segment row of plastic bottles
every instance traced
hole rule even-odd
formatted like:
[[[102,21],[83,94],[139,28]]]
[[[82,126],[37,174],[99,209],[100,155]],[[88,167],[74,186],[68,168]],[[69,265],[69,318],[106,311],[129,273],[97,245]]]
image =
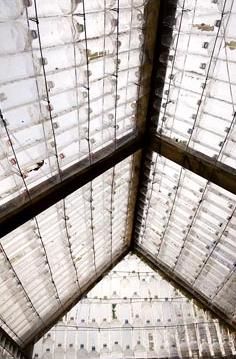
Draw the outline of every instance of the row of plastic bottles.
[[[131,30],[131,28],[141,28],[143,23],[143,14],[141,10],[135,9],[127,9],[119,11],[119,20],[117,20],[117,16],[112,12],[99,12],[95,17],[93,13],[86,16],[86,22],[80,15],[75,15],[72,19],[67,17],[59,18],[49,18],[41,19],[39,24],[40,42],[38,40],[38,29],[34,21],[30,21],[30,30],[26,23],[17,21],[13,22],[0,23],[1,45],[1,49],[0,54],[9,54],[26,51],[32,49],[39,49],[41,45],[43,48],[47,47],[58,46],[75,42],[85,39],[85,25],[86,27],[86,39],[108,36],[115,32],[115,34],[117,25],[119,22],[119,33],[123,33]],[[132,22],[131,19],[131,12],[132,14]]]
[[[6,21],[12,19],[16,19],[20,17],[25,15],[26,8],[29,16],[34,16],[35,10],[35,3],[37,8],[37,13],[39,17],[50,16],[67,15],[75,13],[84,13],[104,10],[105,9],[112,9],[117,7],[117,0],[92,0],[94,1],[87,0],[54,0],[53,2],[49,2],[46,0],[1,0],[0,21]],[[130,6],[137,7],[145,5],[145,0],[119,0],[119,8],[132,7]]]
[[[129,344],[124,346],[120,345],[118,341],[115,341],[111,348],[105,343],[101,346],[100,350],[94,346],[87,350],[82,343],[78,349],[71,344],[66,350],[59,345],[54,349],[47,348],[45,352],[40,354],[35,352],[33,359],[40,358],[72,359],[79,358],[100,358],[102,359],[115,358],[119,359],[124,358],[138,358],[142,359],[147,358],[189,358],[192,352],[192,356],[198,358],[200,354],[204,358],[221,358],[225,355],[229,358],[232,354],[229,344],[224,342],[224,354],[221,350],[219,343],[214,341],[212,344],[212,352],[209,347],[209,346],[205,340],[202,340],[201,345],[198,347],[197,343],[193,341],[189,343],[185,340],[180,343],[178,347],[174,344],[168,345],[170,346],[161,345],[155,350],[153,346],[145,347],[139,340],[133,347]]]
[[[205,358],[229,356],[235,353],[234,343],[227,330],[211,317],[207,312],[205,313],[186,298],[168,282],[157,274],[145,276],[138,272],[139,266],[135,271],[123,276],[117,272],[113,272],[102,281],[90,292],[86,298],[70,311],[64,319],[36,344],[34,350],[35,358],[54,358],[58,359],[73,358],[99,358],[103,359],[114,358],[120,359],[125,358],[186,358],[191,356],[196,358],[200,355]],[[128,269],[130,261],[126,260],[120,268]],[[144,298],[148,293],[153,295],[153,301]],[[132,300],[126,298],[129,289],[129,295]]]
[[[73,351],[79,349],[82,345],[82,348],[88,350],[93,346],[97,348],[102,348],[104,343],[108,346],[113,345],[116,341],[121,344],[123,349],[127,346],[134,347],[140,341],[147,352],[149,348],[157,350],[163,347],[167,350],[172,351],[172,357],[177,355],[177,348],[182,351],[200,351],[209,356],[212,351],[216,354],[222,353],[222,348],[220,344],[220,340],[214,322],[205,322],[203,317],[199,315],[198,320],[194,322],[193,317],[184,327],[183,322],[187,318],[179,317],[175,324],[167,323],[164,325],[159,322],[150,324],[150,321],[143,322],[137,314],[135,321],[131,325],[126,319],[123,327],[117,319],[108,324],[106,320],[99,327],[94,318],[88,325],[84,320],[77,327],[73,325],[71,320],[66,326],[58,326],[55,331],[48,335],[41,345],[37,344],[38,354],[42,349],[43,353],[47,349],[52,352],[55,350],[65,351],[65,341],[72,344],[66,344],[67,350],[73,347]],[[221,335],[224,351],[232,355],[232,350],[227,331],[222,330]],[[54,339],[50,336],[53,334]],[[105,343],[111,343],[108,345]]]
[[[38,16],[66,15],[78,12],[86,12],[103,10],[105,8],[114,8],[118,5],[116,0],[95,0],[91,2],[90,0],[57,0],[51,3],[46,0],[7,0],[2,0],[0,12],[0,21],[5,21],[11,19],[15,19],[23,15],[26,8],[30,15],[33,15],[34,11],[34,4],[37,5]],[[206,10],[213,12],[222,12],[223,9],[226,13],[230,11],[235,12],[235,3],[232,9],[232,1],[226,1],[225,6],[223,0],[220,0],[213,2],[202,0],[197,2],[197,10],[201,11]],[[119,4],[120,8],[133,6],[134,7],[144,6],[146,0],[119,0]],[[183,7],[189,11],[196,9],[196,2],[192,0],[182,1],[184,0],[179,0],[178,5],[180,9]]]

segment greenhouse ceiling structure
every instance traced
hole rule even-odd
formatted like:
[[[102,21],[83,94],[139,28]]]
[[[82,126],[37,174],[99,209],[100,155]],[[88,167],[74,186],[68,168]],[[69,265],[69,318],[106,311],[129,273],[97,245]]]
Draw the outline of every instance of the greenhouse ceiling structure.
[[[159,270],[204,307],[212,312],[230,328],[236,331],[236,111],[236,2],[232,0],[32,0],[0,0],[0,157],[0,233],[0,346],[13,358],[29,359],[31,346],[77,303],[118,263],[131,251],[136,254],[155,270]]]

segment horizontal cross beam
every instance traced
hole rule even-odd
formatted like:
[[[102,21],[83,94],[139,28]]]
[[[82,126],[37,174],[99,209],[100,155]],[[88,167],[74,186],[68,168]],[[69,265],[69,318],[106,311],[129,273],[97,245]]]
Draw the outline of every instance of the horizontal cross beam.
[[[64,198],[80,188],[117,164],[140,149],[143,145],[144,140],[143,136],[132,133],[116,141],[116,147],[114,142],[94,153],[82,160],[62,172],[61,173],[61,180],[59,180],[58,175],[50,178],[34,188],[30,192],[30,199],[27,198],[25,194],[21,195],[10,201],[4,206],[2,206],[0,218],[0,237],[5,235]]]
[[[167,137],[163,136],[156,135],[152,135],[149,140],[150,149],[164,157],[189,170],[200,176],[221,187],[234,194],[236,194],[236,170],[229,166],[219,162],[208,156],[202,153],[190,148],[186,148],[186,146]]]

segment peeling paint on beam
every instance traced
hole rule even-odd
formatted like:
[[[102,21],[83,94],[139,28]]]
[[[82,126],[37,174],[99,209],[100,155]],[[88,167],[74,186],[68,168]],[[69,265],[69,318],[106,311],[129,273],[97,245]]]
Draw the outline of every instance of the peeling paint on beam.
[[[154,135],[149,138],[149,145],[151,150],[187,169],[234,194],[236,194],[236,170],[222,163],[215,161],[214,159],[195,150],[190,148],[186,149],[186,146],[167,137],[163,136]]]
[[[64,198],[80,188],[117,164],[143,147],[144,140],[142,135],[137,136],[132,133],[116,141],[116,149],[114,149],[114,143],[107,146],[97,152],[92,154],[92,163],[90,166],[89,158],[86,158],[73,165],[61,173],[62,181],[59,181],[58,176],[53,177],[34,188],[30,192],[31,200],[29,200],[25,194],[17,197],[1,208],[0,225],[0,237],[5,235]]]

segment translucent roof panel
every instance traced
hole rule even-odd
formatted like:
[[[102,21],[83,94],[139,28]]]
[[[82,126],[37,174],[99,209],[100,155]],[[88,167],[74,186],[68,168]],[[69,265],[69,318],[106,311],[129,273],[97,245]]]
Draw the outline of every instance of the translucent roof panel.
[[[235,339],[221,323],[210,315],[209,311],[204,311],[193,301],[185,296],[170,283],[133,255],[129,255],[118,264],[112,271],[88,293],[87,297],[83,299],[55,326],[39,341],[35,344],[33,358],[37,359],[47,358],[66,359],[98,358],[103,359],[114,358],[118,359],[147,358],[196,358],[201,357],[205,358],[229,356],[235,353]]]
[[[26,187],[30,189],[44,180],[58,173],[75,162],[108,144],[114,142],[122,136],[136,130],[136,107],[140,92],[139,80],[141,66],[143,59],[142,47],[144,39],[142,31],[144,23],[144,0],[97,0],[69,1],[59,0],[50,1],[42,0],[1,0],[0,19],[0,106],[1,110],[0,183],[0,205],[24,191]]]
[[[140,205],[140,212],[144,206],[143,217],[139,216],[139,228],[137,241],[138,245],[151,255],[158,262],[163,263],[175,274],[183,279],[195,292],[199,292],[211,303],[221,309],[230,321],[236,322],[236,309],[235,305],[236,287],[236,276],[235,272],[236,258],[236,245],[235,241],[236,231],[236,217],[235,213],[236,203],[236,196],[199,177],[193,173],[154,153],[149,160],[151,167],[150,180],[147,185],[147,194]],[[144,187],[141,192],[145,193]]]
[[[236,84],[236,32],[235,28],[236,18],[236,4],[234,0],[221,0],[215,1],[197,0],[182,0],[178,2],[175,24],[173,28],[173,40],[164,35],[162,41],[166,44],[171,44],[166,73],[164,90],[160,112],[160,118],[158,128],[158,132],[179,141],[232,167],[236,168],[235,126]],[[158,88],[155,95],[160,96]]]
[[[106,269],[129,247],[129,222],[132,215],[131,198],[133,191],[133,183],[132,179],[133,169],[133,155],[63,200],[50,208],[1,239],[0,246],[0,326],[22,346],[38,331],[44,328],[53,317],[58,315],[74,300]]]
[[[0,348],[0,354],[2,359],[14,359],[14,357],[5,350],[6,349],[1,348],[1,345]]]

